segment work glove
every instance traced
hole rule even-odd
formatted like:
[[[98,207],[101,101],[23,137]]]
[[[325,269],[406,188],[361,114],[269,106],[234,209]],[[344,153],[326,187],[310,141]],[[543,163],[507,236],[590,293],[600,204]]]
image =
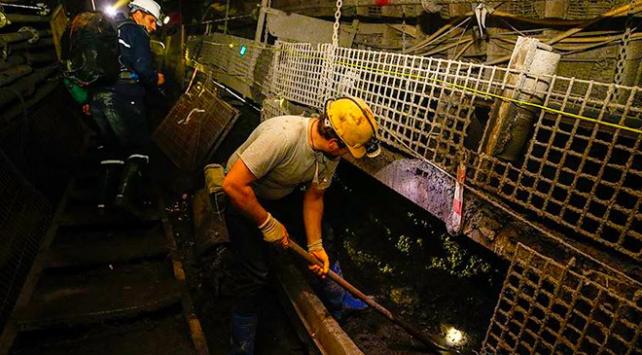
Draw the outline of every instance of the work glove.
[[[268,242],[281,245],[285,249],[288,245],[288,234],[286,228],[276,219],[269,213],[266,220],[258,227],[263,235],[263,239]]]
[[[318,240],[307,245],[308,249],[308,253],[323,263],[323,266],[315,265],[309,265],[309,270],[313,271],[324,280],[326,276],[330,267],[329,258],[326,252],[323,247],[321,238]]]

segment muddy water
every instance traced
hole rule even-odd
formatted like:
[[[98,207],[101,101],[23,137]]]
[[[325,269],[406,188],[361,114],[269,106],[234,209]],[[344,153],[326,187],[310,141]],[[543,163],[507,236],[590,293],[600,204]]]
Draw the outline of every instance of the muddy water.
[[[449,236],[443,223],[422,209],[347,162],[342,162],[332,186],[326,194],[326,214],[343,246],[339,256],[346,278],[365,293],[374,296],[375,300],[422,331],[443,336],[452,327],[465,333],[465,343],[459,346],[467,350],[479,350],[495,306],[508,264],[464,236]],[[342,326],[366,354],[407,353],[426,353],[427,349],[373,310],[341,320]]]

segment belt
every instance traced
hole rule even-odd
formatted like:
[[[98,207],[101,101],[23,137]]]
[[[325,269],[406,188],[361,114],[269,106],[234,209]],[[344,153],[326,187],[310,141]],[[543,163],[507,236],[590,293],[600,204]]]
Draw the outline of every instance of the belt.
[[[119,79],[127,81],[138,82],[138,78],[137,75],[127,71],[120,72]]]

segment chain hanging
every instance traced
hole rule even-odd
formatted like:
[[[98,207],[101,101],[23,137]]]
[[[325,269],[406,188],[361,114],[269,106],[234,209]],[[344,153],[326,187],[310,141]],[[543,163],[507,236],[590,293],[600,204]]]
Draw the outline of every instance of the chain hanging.
[[[226,11],[224,25],[224,34],[227,34],[228,32],[228,26],[230,7],[230,0],[227,0]]]
[[[268,38],[268,24],[267,26],[268,16],[267,12],[271,7],[271,0],[268,0],[267,5],[267,9],[264,9],[265,13],[266,11],[264,22],[264,24],[263,43],[267,44]]]
[[[402,53],[405,53],[406,51],[406,5],[403,5],[402,8],[402,28],[401,26],[402,34]]]
[[[614,79],[614,83],[618,85],[622,85],[625,66],[628,54],[628,48],[630,43],[630,39],[633,31],[633,16],[636,0],[630,0],[630,2],[625,26],[626,28],[621,41],[622,41],[618,55],[615,72]]]
[[[333,30],[332,43],[334,47],[338,47],[339,45],[339,30],[341,14],[341,9],[343,4],[343,0],[338,0],[336,1],[335,22],[333,28]]]

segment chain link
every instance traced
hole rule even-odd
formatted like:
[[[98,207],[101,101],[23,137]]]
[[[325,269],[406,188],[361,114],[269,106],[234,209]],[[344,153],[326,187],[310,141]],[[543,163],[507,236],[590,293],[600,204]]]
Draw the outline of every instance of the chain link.
[[[228,32],[229,15],[230,9],[230,0],[227,0],[226,11],[225,15],[224,28],[224,34],[227,34]]]
[[[402,34],[402,53],[405,53],[406,49],[406,5],[403,5],[402,8],[402,28],[401,26]]]
[[[628,54],[628,49],[630,42],[631,37],[633,30],[633,16],[636,0],[630,0],[630,2],[625,26],[626,28],[621,40],[622,42],[618,55],[614,78],[614,84],[621,85],[623,81],[625,66]]]
[[[268,23],[267,25],[268,20],[268,16],[267,12],[271,7],[271,1],[273,0],[268,0],[266,9],[263,9],[264,12],[265,10],[264,27],[263,40],[262,42],[267,44],[268,38]]]
[[[341,14],[341,9],[343,5],[343,1],[342,0],[338,0],[336,1],[335,22],[333,27],[333,31],[332,42],[334,47],[338,47],[339,45],[339,30]]]

